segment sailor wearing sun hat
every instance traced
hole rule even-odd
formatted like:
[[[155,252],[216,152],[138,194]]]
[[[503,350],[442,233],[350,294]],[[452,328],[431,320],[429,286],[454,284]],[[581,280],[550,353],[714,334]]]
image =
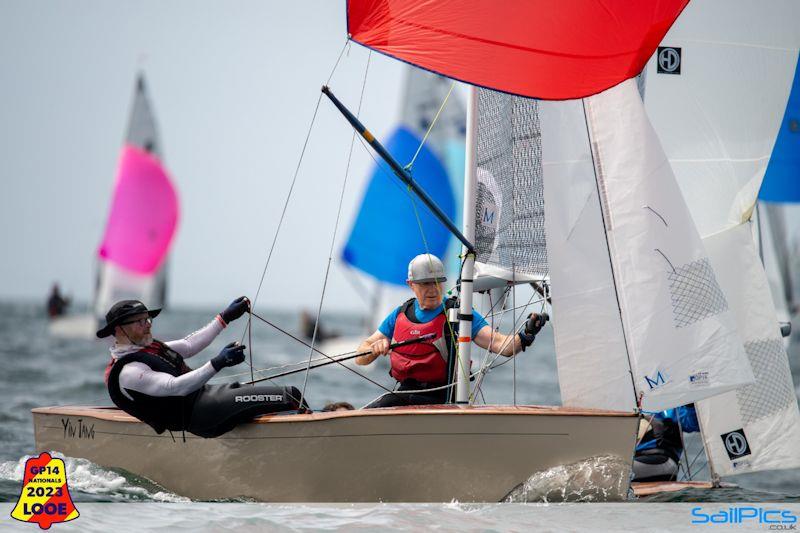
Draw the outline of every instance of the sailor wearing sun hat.
[[[372,352],[354,359],[358,365],[368,365],[380,356],[389,354],[391,367],[390,373],[400,384],[399,391],[421,391],[402,394],[385,394],[367,407],[382,407],[402,405],[446,403],[448,397],[449,363],[458,332],[452,331],[446,316],[446,310],[456,303],[443,297],[443,285],[447,280],[442,262],[438,257],[428,253],[415,256],[408,265],[407,284],[416,296],[410,299],[390,313],[376,331],[359,346],[358,351]],[[472,340],[478,345],[500,355],[510,356],[530,346],[547,319],[547,315],[532,314],[520,331],[512,335],[506,335],[493,331],[484,318],[474,308],[471,316],[472,326]],[[390,351],[388,345],[413,339],[428,334],[434,334],[431,341],[412,344]]]
[[[247,392],[263,395],[264,401],[243,403],[235,401],[239,383],[209,386],[206,382],[224,368],[236,365],[244,361],[244,346],[234,342],[225,346],[219,354],[195,370],[189,369],[184,360],[197,354],[209,345],[230,322],[237,319],[249,310],[249,301],[245,296],[235,300],[206,326],[182,339],[164,343],[153,339],[151,332],[152,319],[160,313],[160,309],[149,309],[139,300],[125,300],[114,304],[107,314],[105,326],[96,332],[99,338],[114,336],[115,342],[111,350],[111,359],[106,368],[105,379],[111,399],[121,409],[147,423],[158,433],[168,430],[186,430],[205,437],[217,436],[233,428],[235,424],[258,414],[297,408],[299,394],[294,387],[249,387]]]

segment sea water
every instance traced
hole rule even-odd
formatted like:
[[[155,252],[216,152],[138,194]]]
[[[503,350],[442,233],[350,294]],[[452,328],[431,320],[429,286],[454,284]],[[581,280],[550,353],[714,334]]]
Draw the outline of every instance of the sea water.
[[[0,502],[7,502],[9,511],[19,496],[25,460],[35,452],[31,408],[55,405],[111,405],[103,381],[103,372],[109,358],[108,343],[92,339],[67,339],[50,336],[42,304],[0,302]],[[521,505],[512,503],[479,506],[458,504],[424,505],[399,505],[385,504],[346,506],[268,505],[234,502],[221,507],[236,515],[241,525],[285,525],[293,523],[300,529],[348,528],[360,523],[367,529],[438,524],[469,529],[522,529],[535,516],[566,520],[559,525],[551,524],[554,529],[571,529],[566,519],[577,514],[554,511],[563,507]],[[227,516],[213,503],[191,501],[126,472],[104,469],[83,459],[65,458],[71,495],[77,506],[99,502],[163,503],[171,510],[161,518],[153,517],[151,525],[192,527],[201,516]],[[558,404],[559,398],[551,328],[544,329],[533,347],[489,373],[483,383],[481,401],[498,404]],[[738,485],[734,488],[707,490],[695,489],[654,496],[621,504],[604,504],[594,516],[615,516],[642,502],[769,502],[774,504],[800,502],[800,470],[787,470],[738,476],[727,480]],[[200,366],[231,340],[252,341],[253,366],[257,369],[276,367],[309,359],[309,349],[268,325],[253,319],[251,335],[246,331],[247,317],[232,324],[202,353],[187,362],[193,367]],[[348,401],[359,408],[385,391],[345,368],[333,365],[311,372],[304,393],[312,408],[319,409],[329,401]],[[218,310],[174,310],[165,311],[153,324],[153,335],[162,341],[180,338],[210,321]],[[581,480],[587,465],[577,465],[574,469],[540,473],[510,497],[510,501],[544,501],[552,494],[565,490],[564,479]],[[346,335],[360,332],[358,316],[324,316],[326,328]],[[299,334],[298,313],[264,310],[260,315],[293,334]],[[372,379],[389,388],[392,383],[384,357],[369,367],[358,367]],[[250,379],[249,368],[245,364],[224,371],[215,381]],[[794,381],[800,384],[800,349],[793,343],[789,349]],[[116,517],[139,518],[142,507],[113,506]],[[602,498],[581,496],[580,483],[575,483],[576,489],[567,489],[575,500],[597,501]],[[707,479],[702,456],[692,465],[698,479]],[[282,383],[303,387],[303,373],[282,379]],[[700,442],[689,434],[688,456],[693,459]],[[6,512],[0,518],[0,527],[13,522]],[[90,520],[82,519],[78,521],[87,529]],[[489,450],[485,453],[502,453],[502,450]],[[71,524],[60,524],[53,527],[66,528]],[[589,486],[584,496],[592,492]]]

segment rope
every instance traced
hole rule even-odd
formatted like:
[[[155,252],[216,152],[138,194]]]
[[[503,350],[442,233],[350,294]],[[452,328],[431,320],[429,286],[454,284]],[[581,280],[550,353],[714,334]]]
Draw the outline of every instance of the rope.
[[[251,381],[254,381],[254,374],[253,355],[252,332],[252,314],[249,314],[248,317],[247,327],[248,339],[248,344],[250,360],[249,362],[251,378]]]
[[[262,288],[265,276],[279,235],[285,218],[286,213],[297,179],[299,172],[308,144],[313,127],[319,108],[322,96],[320,92],[312,118],[298,162],[296,166],[290,187],[285,201],[274,237],[268,253],[266,261],[255,296],[251,304],[251,309],[254,309]]]
[[[253,317],[261,321],[301,343],[310,348],[314,351],[322,355],[326,358],[339,364],[344,368],[384,390],[388,392],[393,392],[383,385],[373,380],[367,376],[350,367],[330,356],[322,352],[286,331],[264,318],[255,313],[251,313]],[[292,365],[301,364],[303,362],[293,363]],[[264,372],[270,369],[266,369],[258,372]],[[348,352],[349,353],[353,353],[356,351]]]
[[[456,82],[453,81],[449,90],[435,116],[433,120],[429,126],[418,148],[411,161],[406,165],[405,169],[410,171],[427,139],[429,135],[437,121],[449,98],[452,92]]]
[[[285,218],[286,213],[299,173],[318,112],[323,94],[321,92],[318,97],[312,117],[305,139],[298,162],[295,169],[290,187],[285,201],[274,237],[268,253],[264,268],[261,275],[257,290],[251,304],[251,309],[255,308],[265,277],[279,235]],[[329,84],[337,68],[349,41],[346,41],[340,52],[328,79]],[[243,333],[242,340],[245,338]]]
[[[491,321],[491,326],[492,332],[490,339],[489,346],[491,347],[493,344],[496,332],[502,325],[505,313],[500,313],[500,320],[496,329],[494,323],[495,314],[493,311],[494,307],[502,302],[503,302],[503,306],[507,298],[509,290],[506,288],[503,293],[502,297],[495,303],[492,303],[492,298],[491,291],[488,292],[489,301],[490,305],[489,314]],[[476,399],[476,395],[481,394],[485,404],[485,397],[483,394],[481,387],[485,373],[481,373],[476,380],[475,388],[470,398],[470,405],[473,405]],[[491,352],[488,348],[485,351],[484,358],[479,371],[484,368],[490,356]]]
[[[354,130],[352,133],[346,168],[340,195],[335,223],[333,230],[322,290],[318,307],[316,320],[312,337],[307,366],[301,391],[301,405],[304,398],[307,385],[310,367],[319,328],[319,323],[331,267],[338,228],[340,221],[342,208],[352,157],[355,140],[357,134]],[[371,57],[371,51],[367,59],[358,107],[356,117],[360,116]]]
[[[330,85],[331,81],[336,70],[343,55],[345,50],[349,48],[350,43],[349,39],[346,39],[344,44],[335,63],[327,80],[326,85]],[[348,54],[349,56],[349,51]]]

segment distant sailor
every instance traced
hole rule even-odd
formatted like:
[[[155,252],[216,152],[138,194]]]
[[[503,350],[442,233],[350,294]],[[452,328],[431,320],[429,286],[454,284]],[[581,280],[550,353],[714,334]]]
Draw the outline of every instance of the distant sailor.
[[[386,393],[366,407],[384,407],[401,405],[438,404],[446,403],[449,393],[451,345],[457,337],[457,331],[450,331],[445,310],[454,305],[454,301],[443,299],[442,283],[446,281],[442,262],[433,254],[423,254],[415,257],[408,265],[407,284],[414,293],[415,298],[410,299],[390,313],[376,331],[359,346],[358,351],[372,351],[355,359],[358,365],[368,365],[380,356],[389,353],[391,368],[390,374],[398,381],[400,394]],[[479,346],[501,355],[511,356],[531,345],[548,318],[546,314],[540,315],[532,314],[517,334],[509,335],[494,332],[483,317],[473,309],[472,318],[472,340]],[[434,341],[414,344],[390,351],[390,344],[417,338],[430,333],[435,334]],[[405,391],[420,391],[411,394]]]
[[[643,431],[636,448],[633,465],[634,481],[676,481],[678,472],[680,460],[683,450],[683,442],[681,431],[686,433],[699,431],[699,427],[694,406],[690,405],[651,414],[652,418],[648,421],[643,420]]]
[[[165,431],[187,431],[203,437],[215,437],[230,430],[238,424],[261,414],[298,409],[300,394],[296,388],[264,385],[241,385],[237,382],[221,385],[206,385],[207,381],[224,368],[236,365],[244,361],[244,346],[234,342],[227,345],[219,354],[197,369],[191,370],[183,360],[197,354],[209,345],[226,326],[249,310],[249,301],[244,296],[235,300],[206,326],[182,339],[164,343],[153,339],[151,332],[152,319],[160,313],[160,309],[149,310],[141,301],[126,300],[115,303],[106,316],[106,325],[96,333],[98,338],[114,335],[116,341],[111,350],[111,359],[105,371],[105,379],[111,399],[121,409],[148,424],[159,434]]]
[[[54,318],[64,314],[70,302],[68,298],[65,298],[61,295],[58,283],[54,283],[47,301],[47,310],[49,318]]]

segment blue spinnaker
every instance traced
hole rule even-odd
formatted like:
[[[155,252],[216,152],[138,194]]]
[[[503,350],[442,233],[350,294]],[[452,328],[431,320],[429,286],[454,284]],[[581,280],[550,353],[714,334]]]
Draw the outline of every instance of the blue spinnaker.
[[[414,256],[428,252],[440,257],[444,256],[451,236],[449,232],[415,196],[412,203],[412,193],[395,177],[385,162],[381,161],[373,171],[357,217],[342,253],[342,258],[347,264],[368,274],[385,283],[404,285],[407,277],[407,265]],[[442,211],[452,220],[455,213],[455,200],[445,167],[436,155],[427,146],[423,146],[411,170],[413,178],[433,199]],[[410,161],[416,152],[421,140],[405,127],[398,127],[385,144],[388,151],[400,162]],[[418,213],[423,233],[416,218]]]
[[[772,202],[800,202],[800,59],[798,61],[786,109],[769,163],[765,175],[759,195],[760,200]]]

